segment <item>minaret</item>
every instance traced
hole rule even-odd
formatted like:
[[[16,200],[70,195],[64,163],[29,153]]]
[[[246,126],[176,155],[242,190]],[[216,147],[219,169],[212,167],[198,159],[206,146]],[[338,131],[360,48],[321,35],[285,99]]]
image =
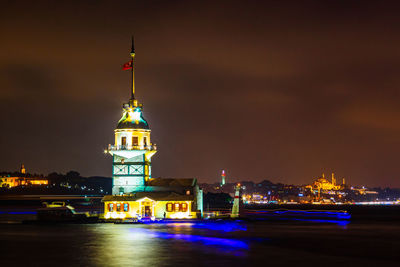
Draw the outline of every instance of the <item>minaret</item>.
[[[221,179],[221,186],[224,186],[226,182],[225,178],[226,178],[225,172],[226,171],[222,170]]]
[[[26,174],[26,170],[24,166],[24,164],[22,164],[20,169],[20,173],[22,174]]]
[[[134,62],[135,56],[134,41],[132,36],[132,46],[130,55],[132,58],[130,64],[132,71],[131,97],[128,103],[123,105],[123,113],[122,117],[118,122],[115,132],[115,145],[109,145],[107,152],[113,156],[113,184],[112,195],[121,195],[136,192],[144,191],[147,182],[151,177],[151,158],[156,152],[156,146],[151,143],[150,136],[151,131],[147,122],[142,115],[142,107],[135,98],[135,92],[134,71],[135,67]]]

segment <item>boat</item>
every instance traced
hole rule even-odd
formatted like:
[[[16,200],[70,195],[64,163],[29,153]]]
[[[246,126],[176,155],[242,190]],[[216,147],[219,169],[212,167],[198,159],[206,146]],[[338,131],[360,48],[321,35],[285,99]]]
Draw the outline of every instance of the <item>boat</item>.
[[[50,203],[44,202],[44,207],[37,209],[37,220],[25,221],[23,223],[95,223],[99,220],[97,216],[92,216],[87,213],[80,213],[76,212],[74,208],[70,205],[66,205],[65,202],[54,202]]]

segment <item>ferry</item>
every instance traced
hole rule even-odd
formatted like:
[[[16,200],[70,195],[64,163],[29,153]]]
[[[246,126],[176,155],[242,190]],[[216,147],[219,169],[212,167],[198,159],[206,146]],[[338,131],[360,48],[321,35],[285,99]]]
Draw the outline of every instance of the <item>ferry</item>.
[[[50,203],[44,202],[45,207],[37,209],[37,220],[31,221],[24,221],[24,223],[95,223],[99,220],[97,216],[91,216],[87,213],[80,213],[76,212],[74,208],[70,205],[66,205],[65,202],[54,202]]]

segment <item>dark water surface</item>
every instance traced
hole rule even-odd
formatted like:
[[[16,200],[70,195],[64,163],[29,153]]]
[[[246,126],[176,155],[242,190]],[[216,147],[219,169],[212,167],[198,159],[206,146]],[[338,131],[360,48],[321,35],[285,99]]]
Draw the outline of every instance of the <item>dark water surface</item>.
[[[400,266],[400,224],[396,222],[325,223],[321,222],[285,221],[276,222],[266,221],[258,222],[226,221],[222,222],[151,224],[145,225],[110,224],[66,225],[29,225],[5,223],[0,224],[0,266],[318,266]]]

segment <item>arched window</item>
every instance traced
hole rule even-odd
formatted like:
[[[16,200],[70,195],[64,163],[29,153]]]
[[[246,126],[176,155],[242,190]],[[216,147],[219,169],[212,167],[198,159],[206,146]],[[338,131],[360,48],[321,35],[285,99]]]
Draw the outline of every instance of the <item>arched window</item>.
[[[123,206],[123,208],[124,212],[128,212],[129,210],[129,204],[128,203],[124,203]]]
[[[111,212],[112,212],[114,208],[114,204],[112,203],[111,202],[108,206],[108,210]]]
[[[188,208],[188,207],[187,203],[182,203],[181,206],[181,211],[183,212],[187,212]]]
[[[174,206],[174,210],[175,212],[179,212],[180,210],[180,204],[179,203],[175,203]]]
[[[121,210],[121,205],[122,204],[118,203],[116,205],[116,211],[120,212]]]
[[[173,204],[172,203],[168,203],[167,202],[166,207],[167,212],[172,212],[173,210]]]

